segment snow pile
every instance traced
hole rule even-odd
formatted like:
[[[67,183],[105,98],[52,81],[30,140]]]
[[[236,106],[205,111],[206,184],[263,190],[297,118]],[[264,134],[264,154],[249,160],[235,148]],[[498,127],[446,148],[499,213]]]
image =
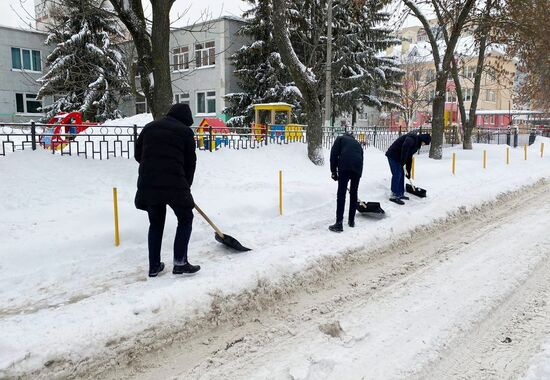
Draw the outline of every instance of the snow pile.
[[[550,379],[550,336],[548,336],[546,342],[542,347],[542,351],[533,358],[532,362],[523,379],[524,380],[531,380]]]
[[[123,118],[115,119],[111,119],[107,120],[100,125],[107,126],[132,126],[130,125],[144,126],[149,122],[153,121],[153,117],[151,113],[143,113],[141,114],[137,114],[133,116]]]
[[[261,287],[268,288],[304,270],[319,268],[319,262],[365,247],[372,248],[386,244],[419,225],[428,224],[462,207],[468,208],[493,199],[499,194],[550,176],[550,161],[538,156],[541,138],[529,150],[529,160],[523,161],[523,149],[511,149],[511,165],[505,165],[506,146],[477,146],[474,151],[447,150],[442,161],[429,160],[426,154],[417,155],[416,183],[428,190],[429,198],[411,200],[405,207],[388,203],[390,175],[385,154],[375,149],[365,151],[365,166],[358,197],[366,201],[381,201],[388,217],[379,221],[358,216],[355,229],[347,229],[341,234],[328,233],[327,226],[334,222],[336,183],[331,180],[328,167],[316,167],[307,160],[306,144],[272,145],[256,150],[198,152],[198,166],[192,191],[196,201],[221,229],[254,251],[234,255],[214,240],[212,229],[196,214],[188,259],[203,268],[194,278],[178,277],[171,274],[171,252],[175,229],[175,216],[168,212],[162,255],[167,265],[166,273],[155,279],[147,279],[147,215],[133,207],[138,165],[133,160],[117,159],[98,161],[49,154],[40,150],[19,152],[0,159],[2,201],[0,211],[0,377],[17,375],[46,367],[53,372],[91,358],[109,358],[118,351],[165,339],[188,323],[203,318],[211,322],[224,318],[223,300]],[[112,186],[118,187],[122,245],[118,249],[113,246]],[[283,170],[284,217],[278,215],[278,170]],[[457,175],[451,176],[451,152],[457,152]],[[482,170],[482,148],[488,151],[488,169]]]

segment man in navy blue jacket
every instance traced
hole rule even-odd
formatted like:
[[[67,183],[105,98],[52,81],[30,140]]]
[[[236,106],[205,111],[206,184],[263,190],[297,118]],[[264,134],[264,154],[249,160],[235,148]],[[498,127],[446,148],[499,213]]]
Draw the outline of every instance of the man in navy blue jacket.
[[[422,145],[429,145],[432,137],[428,134],[420,134],[412,132],[401,136],[390,146],[386,153],[392,174],[391,187],[392,193],[389,200],[400,205],[404,204],[404,200],[410,199],[404,195],[405,191],[404,180],[406,171],[407,178],[410,178],[413,155],[417,152]]]
[[[345,205],[345,201],[348,182],[350,182],[350,201],[348,223],[349,227],[354,227],[354,223],[358,197],[357,195],[359,183],[363,168],[363,150],[360,143],[356,140],[351,133],[347,132],[345,134],[336,138],[331,150],[330,165],[333,180],[338,181],[337,199],[336,224],[329,226],[329,230],[336,232],[342,232],[343,228],[342,224]]]

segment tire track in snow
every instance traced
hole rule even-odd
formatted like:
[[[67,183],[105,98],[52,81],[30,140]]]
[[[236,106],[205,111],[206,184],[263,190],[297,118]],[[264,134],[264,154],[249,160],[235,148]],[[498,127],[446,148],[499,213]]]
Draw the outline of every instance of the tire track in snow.
[[[516,291],[489,313],[482,322],[464,336],[448,344],[449,348],[440,354],[440,358],[418,375],[419,380],[426,378],[433,379],[439,378],[460,379],[517,379],[526,371],[530,358],[538,352],[543,339],[550,334],[550,254],[546,259]]]

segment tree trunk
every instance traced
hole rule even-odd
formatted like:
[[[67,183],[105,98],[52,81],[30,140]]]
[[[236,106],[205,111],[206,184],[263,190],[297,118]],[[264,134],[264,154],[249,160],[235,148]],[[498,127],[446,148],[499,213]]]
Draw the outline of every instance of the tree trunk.
[[[456,92],[460,114],[462,128],[460,128],[460,134],[463,139],[463,149],[467,149],[472,149],[471,143],[469,144],[469,148],[464,139],[464,134],[463,129],[468,128],[468,124],[467,120],[465,107],[464,102],[464,95],[462,89],[462,84],[461,86],[458,70],[458,66],[455,59],[453,57],[451,68],[451,73],[455,84]],[[453,136],[453,140],[454,138],[457,136]]]
[[[290,40],[286,12],[286,0],[273,0],[273,17],[274,25],[279,26],[273,29],[273,37],[278,47],[282,62],[288,67],[292,78],[301,92],[303,97],[305,109],[307,113],[307,132],[308,154],[309,159],[316,165],[324,165],[324,159],[322,151],[322,109],[317,90],[317,80],[312,73],[301,63],[294,50]]]
[[[110,0],[115,12],[131,34],[138,58],[141,89],[155,120],[164,115],[172,103],[172,94],[169,61],[169,47],[170,27],[169,14],[174,0],[160,0],[152,1],[153,15],[152,36],[148,32],[141,0]]]
[[[472,139],[471,139],[474,126],[475,126],[475,120],[469,120],[465,123],[463,123],[464,132],[463,133],[463,149],[468,150],[474,149],[473,148]]]
[[[153,86],[153,97],[152,102],[154,111],[153,116],[156,119],[166,114],[172,104],[173,99],[170,69],[169,43],[170,39],[170,20],[169,16],[173,1],[169,0],[159,1],[152,1],[153,18],[151,38],[152,48],[153,74],[154,81]]]
[[[429,157],[435,159],[441,159],[442,157],[443,138],[444,130],[444,115],[445,99],[447,76],[442,72],[437,72],[435,95],[433,102],[432,113],[432,140],[430,147]]]

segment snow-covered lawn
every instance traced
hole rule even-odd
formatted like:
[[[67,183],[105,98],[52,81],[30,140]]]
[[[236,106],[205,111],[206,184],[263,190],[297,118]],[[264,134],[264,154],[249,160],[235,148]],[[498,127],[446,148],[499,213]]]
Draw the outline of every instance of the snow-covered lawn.
[[[359,216],[354,230],[348,228],[341,234],[330,233],[326,227],[334,221],[336,183],[331,180],[328,166],[316,167],[306,159],[306,145],[270,146],[255,150],[198,152],[198,166],[192,191],[198,205],[226,232],[254,251],[235,255],[216,242],[211,228],[196,214],[189,256],[191,262],[203,268],[194,278],[179,277],[171,274],[171,253],[176,217],[168,213],[162,259],[168,264],[166,273],[155,279],[147,278],[147,215],[133,207],[137,169],[136,161],[124,159],[98,161],[52,155],[40,150],[17,152],[0,159],[0,337],[0,377],[67,363],[73,365],[85,359],[110,356],[116,350],[160,336],[209,311],[213,302],[225,297],[281,280],[287,276],[319,265],[319,259],[343,254],[351,250],[382,245],[417,226],[430,223],[462,207],[469,208],[494,199],[497,195],[550,176],[550,157],[540,158],[540,142],[550,146],[550,139],[539,139],[529,150],[528,161],[523,160],[523,149],[511,149],[511,164],[505,165],[506,146],[475,146],[475,150],[446,149],[443,161],[429,160],[426,154],[417,155],[416,184],[428,189],[428,199],[413,199],[403,207],[388,202],[390,174],[385,154],[375,149],[367,149],[359,197],[367,201],[380,201],[388,216],[381,221]],[[112,186],[118,187],[122,244],[118,248],[113,245]],[[278,216],[278,170],[283,170],[284,216]],[[451,152],[457,153],[456,176],[451,175]],[[488,149],[488,168],[482,169],[482,149]]]

